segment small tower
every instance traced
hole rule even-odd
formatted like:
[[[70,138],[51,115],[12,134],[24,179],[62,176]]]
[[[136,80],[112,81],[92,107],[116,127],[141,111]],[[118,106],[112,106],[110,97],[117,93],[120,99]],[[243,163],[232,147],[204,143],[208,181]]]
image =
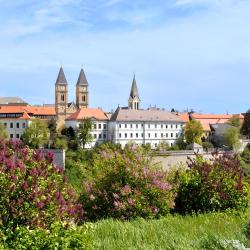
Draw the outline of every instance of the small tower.
[[[76,104],[79,109],[83,108],[87,108],[89,103],[88,90],[88,82],[87,80],[83,69],[81,69],[76,86]]]
[[[61,66],[55,85],[55,106],[57,118],[58,120],[63,121],[65,120],[67,114],[68,96],[68,84],[62,67]]]
[[[128,107],[131,109],[137,110],[140,109],[140,103],[141,99],[140,101],[137,85],[136,83],[135,74],[134,76],[131,89],[130,95],[128,101]]]

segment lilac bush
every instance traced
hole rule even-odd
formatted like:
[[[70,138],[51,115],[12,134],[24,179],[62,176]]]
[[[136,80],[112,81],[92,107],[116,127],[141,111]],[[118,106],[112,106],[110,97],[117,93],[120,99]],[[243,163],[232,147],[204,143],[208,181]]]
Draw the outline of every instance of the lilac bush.
[[[167,214],[174,205],[173,203],[175,194],[172,186],[166,181],[167,173],[157,166],[153,166],[151,159],[145,155],[142,149],[132,145],[125,147],[125,149],[115,148],[107,145],[103,145],[94,156],[92,174],[92,178],[84,183],[83,192],[81,196],[81,200],[88,219],[93,220],[109,217],[125,220],[138,217],[149,218],[155,218]]]
[[[70,188],[64,175],[62,170],[54,166],[52,162],[54,156],[50,153],[45,155],[38,151],[31,150],[27,147],[19,140],[12,140],[8,141],[0,141],[0,226],[14,228],[18,225],[26,225],[32,228],[37,226],[47,228],[52,223],[56,221],[68,221],[73,220],[78,221],[83,215],[83,210],[81,204],[76,203],[76,198],[74,193]]]

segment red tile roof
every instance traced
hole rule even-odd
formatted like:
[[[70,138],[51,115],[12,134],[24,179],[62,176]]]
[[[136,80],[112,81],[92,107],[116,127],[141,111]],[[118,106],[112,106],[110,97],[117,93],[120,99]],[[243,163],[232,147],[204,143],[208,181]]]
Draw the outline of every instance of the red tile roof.
[[[108,120],[108,118],[104,112],[100,109],[96,108],[82,108],[82,109],[76,112],[69,116],[66,120],[82,120],[88,118],[92,118],[98,120]]]
[[[187,122],[191,119],[189,119],[189,114],[187,113],[181,113],[177,114],[180,119],[184,122],[186,123]]]

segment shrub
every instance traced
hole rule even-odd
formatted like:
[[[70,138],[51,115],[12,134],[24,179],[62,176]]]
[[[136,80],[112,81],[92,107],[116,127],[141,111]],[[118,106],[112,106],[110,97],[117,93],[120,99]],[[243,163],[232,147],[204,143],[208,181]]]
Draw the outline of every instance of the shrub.
[[[202,141],[202,145],[203,149],[208,150],[209,149],[213,149],[214,147],[212,143],[210,142],[205,142],[207,141],[203,142]]]
[[[85,224],[84,226],[75,226],[64,224],[59,222],[52,224],[48,231],[41,228],[31,229],[26,226],[17,227],[14,231],[6,230],[0,230],[0,249],[13,249],[17,250],[22,249],[61,249],[66,250],[77,249],[92,249],[93,242],[92,235],[93,226],[89,224]]]
[[[78,220],[83,214],[82,206],[75,202],[76,198],[73,192],[68,185],[62,170],[56,167],[52,164],[53,154],[42,155],[41,151],[33,151],[23,145],[21,141],[16,141],[12,140],[7,142],[0,141],[0,227],[9,227],[14,228],[18,225],[28,225],[32,227],[47,227],[52,223],[58,220]]]
[[[179,184],[178,193],[175,202],[176,204],[175,211],[182,213],[202,212],[209,211],[222,211],[228,209],[242,209],[246,208],[248,204],[249,186],[243,179],[243,173],[238,156],[226,154],[224,155],[214,155],[212,160],[206,160],[201,156],[197,155],[195,159],[189,159],[188,168],[185,172],[181,173],[178,178]]]
[[[122,149],[113,149],[107,145],[99,147],[99,151],[94,155],[92,177],[88,181],[84,183],[84,190],[81,199],[87,218],[93,220],[107,217],[111,217],[125,220],[137,217],[152,218],[167,214],[173,206],[174,194],[172,187],[166,180],[166,172],[162,171],[159,167],[153,165],[150,159],[144,155],[144,151],[134,145],[129,145]]]

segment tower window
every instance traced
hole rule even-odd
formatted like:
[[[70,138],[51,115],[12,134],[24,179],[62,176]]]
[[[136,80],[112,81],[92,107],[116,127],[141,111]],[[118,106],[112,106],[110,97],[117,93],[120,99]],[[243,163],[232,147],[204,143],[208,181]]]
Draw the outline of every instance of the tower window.
[[[61,101],[64,101],[65,100],[64,95],[61,95]]]
[[[84,94],[82,97],[82,101],[85,102],[86,100],[86,96]]]

